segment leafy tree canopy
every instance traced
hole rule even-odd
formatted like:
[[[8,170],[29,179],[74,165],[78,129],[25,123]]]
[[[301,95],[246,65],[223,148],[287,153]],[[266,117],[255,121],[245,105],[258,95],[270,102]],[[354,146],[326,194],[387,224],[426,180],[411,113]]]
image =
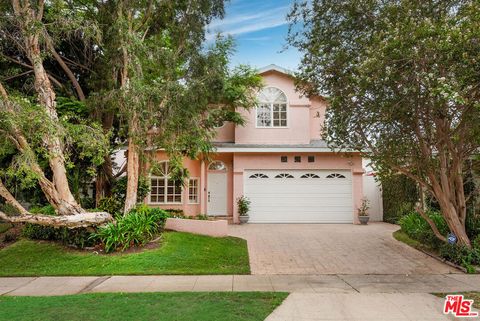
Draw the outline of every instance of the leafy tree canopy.
[[[327,95],[330,105],[326,117],[325,137],[333,148],[347,148],[362,152],[371,159],[381,174],[403,173],[416,181],[427,191],[435,196],[451,229],[463,244],[470,244],[463,228],[466,214],[462,172],[465,160],[472,156],[480,147],[480,2],[464,0],[430,0],[426,1],[406,0],[389,1],[371,0],[315,0],[310,3],[297,3],[290,15],[291,24],[289,42],[303,53],[299,74],[299,87],[307,93]],[[436,234],[445,241],[444,236]]]

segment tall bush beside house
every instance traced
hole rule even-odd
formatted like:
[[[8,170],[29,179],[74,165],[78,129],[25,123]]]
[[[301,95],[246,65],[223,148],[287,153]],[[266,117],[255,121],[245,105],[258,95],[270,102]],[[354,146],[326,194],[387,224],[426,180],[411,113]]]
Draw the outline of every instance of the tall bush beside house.
[[[242,197],[237,198],[237,205],[240,222],[243,224],[243,223],[247,223],[249,219],[249,217],[248,213],[250,209],[250,205],[251,201],[246,197],[244,196],[240,196]]]
[[[415,205],[418,201],[419,195],[416,183],[404,175],[393,175],[381,178],[382,188],[383,210],[383,221],[390,223],[397,224],[400,219],[411,212],[415,209]]]

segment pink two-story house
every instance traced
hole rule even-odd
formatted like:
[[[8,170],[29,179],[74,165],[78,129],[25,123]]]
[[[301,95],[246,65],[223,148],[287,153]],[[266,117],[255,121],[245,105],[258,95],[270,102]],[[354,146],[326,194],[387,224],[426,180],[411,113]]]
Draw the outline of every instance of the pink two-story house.
[[[251,200],[250,223],[357,223],[357,210],[363,197],[362,184],[363,169],[361,156],[357,153],[342,152],[333,153],[320,138],[327,105],[322,97],[303,97],[295,89],[293,78],[287,71],[273,64],[259,71],[266,85],[258,94],[259,105],[243,113],[247,123],[242,127],[227,123],[217,130],[216,153],[210,161],[184,159],[184,166],[190,171],[188,186],[180,186],[168,178],[168,156],[162,151],[157,151],[157,159],[162,162],[162,176],[151,176],[151,191],[146,201],[149,205],[169,209],[182,209],[186,215],[206,214],[210,216],[222,217],[238,223],[236,199],[243,195]]]

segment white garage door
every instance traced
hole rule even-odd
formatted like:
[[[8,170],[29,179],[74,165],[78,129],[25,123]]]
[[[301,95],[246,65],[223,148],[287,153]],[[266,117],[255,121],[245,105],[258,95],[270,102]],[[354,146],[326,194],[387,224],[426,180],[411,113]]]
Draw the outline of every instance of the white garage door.
[[[256,223],[352,223],[353,219],[352,192],[352,181],[350,171],[331,170],[301,171],[292,170],[288,171],[274,170],[250,170],[245,172],[245,183],[244,188],[245,194],[251,201],[249,222]]]

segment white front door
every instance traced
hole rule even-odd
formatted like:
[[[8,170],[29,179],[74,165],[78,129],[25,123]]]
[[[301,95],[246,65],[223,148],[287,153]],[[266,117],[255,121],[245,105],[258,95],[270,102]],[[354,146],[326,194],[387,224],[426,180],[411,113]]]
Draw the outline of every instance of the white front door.
[[[207,182],[207,214],[211,216],[222,216],[227,215],[227,172],[209,172]]]

